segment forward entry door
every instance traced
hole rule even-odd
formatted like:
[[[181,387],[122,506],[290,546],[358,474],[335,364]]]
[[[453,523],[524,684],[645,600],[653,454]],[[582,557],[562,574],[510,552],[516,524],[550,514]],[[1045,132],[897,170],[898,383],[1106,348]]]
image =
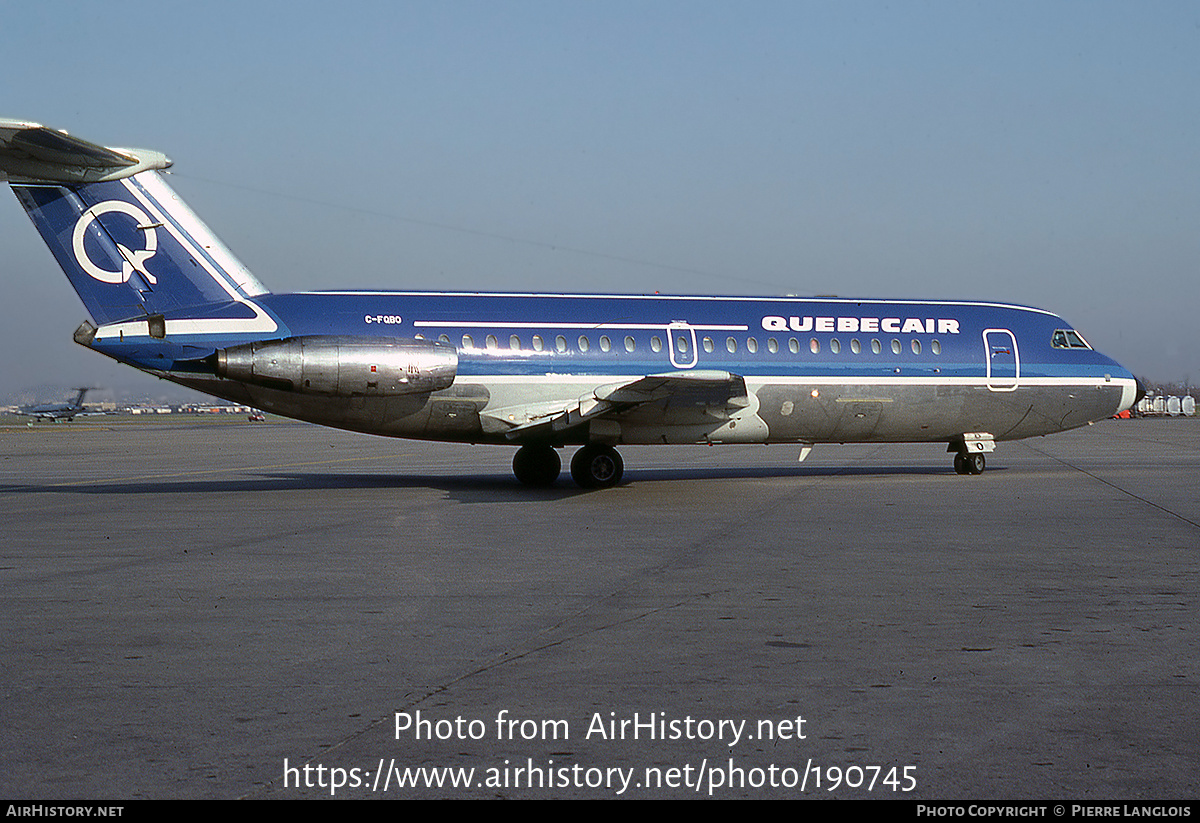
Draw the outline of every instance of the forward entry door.
[[[1016,336],[1008,329],[988,329],[983,332],[986,365],[987,387],[993,391],[1014,391],[1019,384],[1020,372],[1019,354]]]

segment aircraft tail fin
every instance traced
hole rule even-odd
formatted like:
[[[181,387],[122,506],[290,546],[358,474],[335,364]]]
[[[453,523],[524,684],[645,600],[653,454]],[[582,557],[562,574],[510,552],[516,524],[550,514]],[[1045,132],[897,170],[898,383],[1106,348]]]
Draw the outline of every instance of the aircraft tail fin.
[[[70,404],[72,408],[81,409],[83,408],[84,399],[89,391],[91,391],[93,387],[79,387],[74,390],[77,392],[74,402]]]
[[[145,150],[106,148],[33,123],[0,119],[0,178],[6,178],[93,318],[100,325],[202,305],[239,302],[268,292],[166,184],[159,172],[172,164],[164,154]]]

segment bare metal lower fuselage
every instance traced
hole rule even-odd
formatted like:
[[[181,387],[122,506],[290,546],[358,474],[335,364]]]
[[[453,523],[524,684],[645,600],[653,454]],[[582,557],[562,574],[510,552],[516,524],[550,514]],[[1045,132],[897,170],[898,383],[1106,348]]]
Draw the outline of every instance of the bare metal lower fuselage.
[[[755,383],[747,381],[749,405],[732,415],[698,406],[682,411],[673,399],[643,406],[621,415],[616,444],[923,442],[949,442],[966,432],[989,431],[997,441],[1012,440],[1069,430],[1115,414],[1128,396],[1128,387],[1116,382],[1075,385],[1027,385],[999,393],[981,385],[959,384],[867,385],[843,386],[826,382]],[[487,432],[481,420],[487,409],[575,398],[584,390],[577,379],[532,384],[465,379],[446,390],[424,395],[389,397],[317,397],[227,381],[174,375],[168,378],[209,394],[285,416],[332,427],[391,437],[452,442],[513,444],[503,431]],[[571,431],[551,441],[558,445],[588,442],[588,431]],[[612,382],[623,378],[612,375],[602,380]]]

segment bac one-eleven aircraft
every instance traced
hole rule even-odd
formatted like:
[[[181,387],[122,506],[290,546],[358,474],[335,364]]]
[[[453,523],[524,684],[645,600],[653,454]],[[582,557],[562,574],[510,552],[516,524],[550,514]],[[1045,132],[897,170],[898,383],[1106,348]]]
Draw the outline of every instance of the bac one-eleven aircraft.
[[[521,483],[551,485],[561,472],[557,448],[577,446],[570,473],[583,488],[614,486],[622,477],[619,444],[783,443],[798,445],[802,459],[816,442],[945,442],[959,474],[979,474],[996,442],[1065,431],[1133,406],[1141,390],[1130,371],[1096,351],[1062,318],[1034,308],[976,302],[774,298],[343,291],[279,294],[268,292],[174,193],[159,173],[172,163],[158,151],[106,148],[30,122],[0,120],[0,168],[92,316],[73,334],[76,342],[138,369],[221,398],[318,424],[386,436],[517,446],[512,469]]]

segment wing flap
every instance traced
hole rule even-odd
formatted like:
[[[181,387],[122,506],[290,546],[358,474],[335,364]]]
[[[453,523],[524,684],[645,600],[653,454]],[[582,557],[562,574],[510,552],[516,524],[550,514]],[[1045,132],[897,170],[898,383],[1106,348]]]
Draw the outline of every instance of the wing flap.
[[[698,414],[714,421],[723,420],[750,404],[744,379],[728,372],[696,370],[649,375],[627,382],[602,385],[582,397],[500,408],[487,411],[480,415],[485,431],[495,434],[503,433],[510,440],[521,441],[550,439],[596,420],[614,420],[650,405],[661,407],[661,424],[694,423]]]

